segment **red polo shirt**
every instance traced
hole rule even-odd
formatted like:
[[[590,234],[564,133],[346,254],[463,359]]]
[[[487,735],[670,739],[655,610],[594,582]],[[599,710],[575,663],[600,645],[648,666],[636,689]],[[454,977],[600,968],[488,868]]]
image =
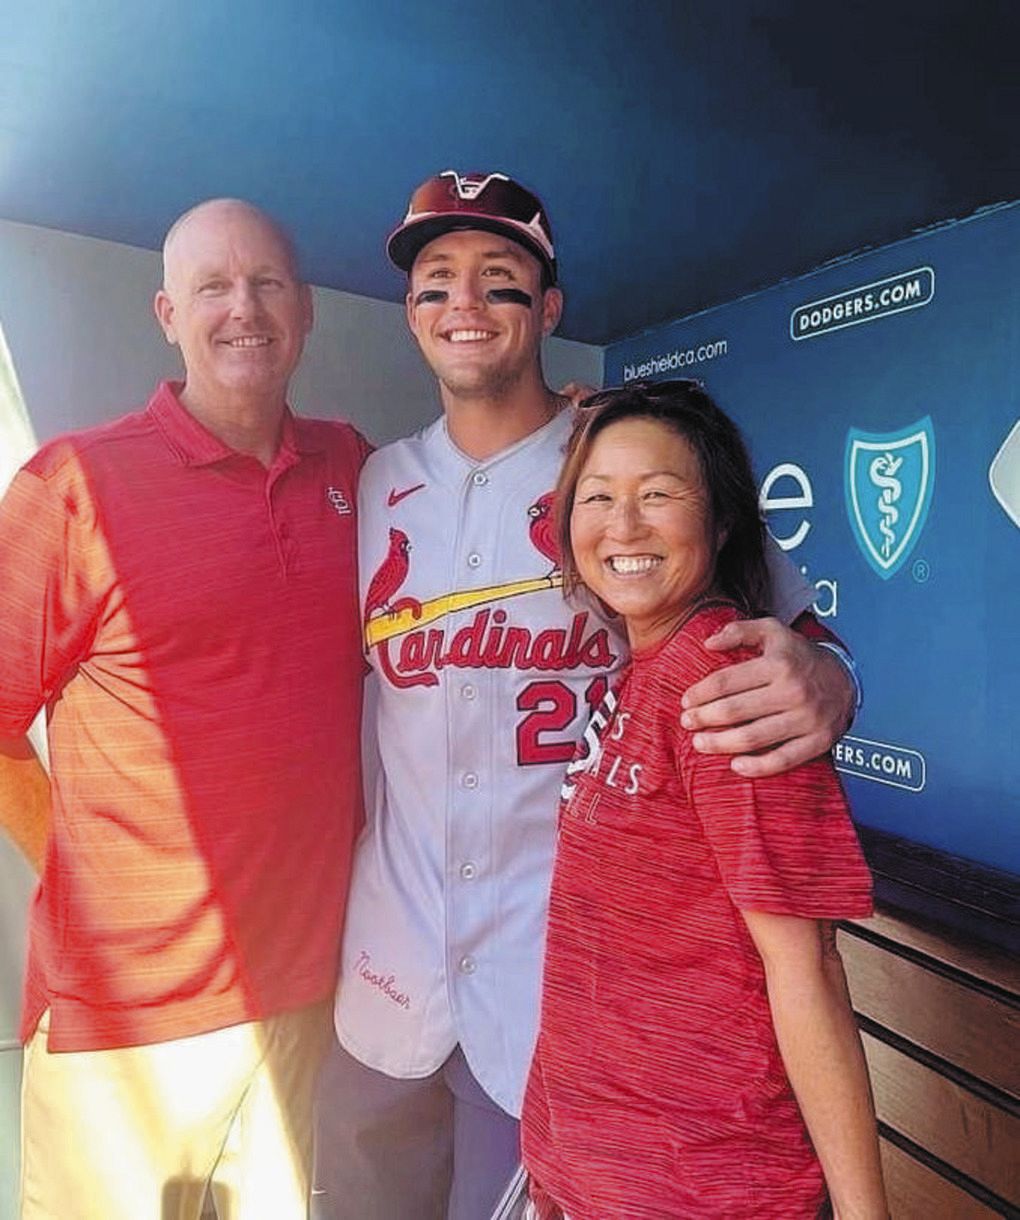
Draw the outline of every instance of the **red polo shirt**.
[[[143,412],[47,444],[17,475],[0,509],[0,734],[19,735],[46,706],[52,770],[53,823],[43,875],[33,903],[22,1036],[28,1037],[46,1005],[51,1009],[50,1050],[84,1050],[150,1043],[232,1025],[319,1000],[332,993],[354,831],[360,816],[359,727],[363,665],[357,607],[355,506],[358,473],[369,446],[350,425],[285,416],[280,448],[270,468],[223,445],[182,408],[171,385],[162,384]]]

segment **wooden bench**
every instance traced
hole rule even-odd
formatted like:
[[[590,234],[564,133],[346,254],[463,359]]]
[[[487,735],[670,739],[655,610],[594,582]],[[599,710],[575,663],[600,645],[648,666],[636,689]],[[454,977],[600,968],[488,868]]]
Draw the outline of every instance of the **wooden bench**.
[[[889,836],[866,831],[861,835],[876,877],[876,916],[839,925],[838,938],[869,1065],[882,1138],[883,1163],[893,1220],[989,1220],[995,1216],[1020,1217],[1020,963],[1016,952],[1020,939],[1020,882],[1010,876],[978,868]]]

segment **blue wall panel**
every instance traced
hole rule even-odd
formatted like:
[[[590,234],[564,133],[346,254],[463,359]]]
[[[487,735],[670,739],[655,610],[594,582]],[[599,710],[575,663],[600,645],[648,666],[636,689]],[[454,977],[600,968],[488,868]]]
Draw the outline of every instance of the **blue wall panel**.
[[[835,752],[860,822],[1020,874],[1020,498],[1020,424],[1018,420],[1018,335],[1020,331],[1020,205],[1014,203],[842,262],[756,295],[612,345],[606,352],[606,384],[644,377],[698,376],[745,430],[764,489],[769,527],[818,588],[817,611],[851,646],[865,674],[866,702],[853,730]]]

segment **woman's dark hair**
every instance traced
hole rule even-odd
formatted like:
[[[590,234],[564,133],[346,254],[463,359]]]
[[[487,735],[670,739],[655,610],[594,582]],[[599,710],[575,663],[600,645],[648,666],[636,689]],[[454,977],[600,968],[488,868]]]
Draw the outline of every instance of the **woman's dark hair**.
[[[715,587],[751,615],[768,609],[771,601],[769,576],[765,556],[765,534],[755,483],[745,443],[736,425],[713,401],[698,381],[675,380],[656,383],[638,382],[625,387],[600,391],[582,404],[556,489],[557,525],[564,589],[568,594],[582,584],[570,541],[570,522],[578,480],[598,435],[614,423],[639,417],[663,423],[684,438],[696,453],[708,493],[713,526],[726,534],[716,560]]]

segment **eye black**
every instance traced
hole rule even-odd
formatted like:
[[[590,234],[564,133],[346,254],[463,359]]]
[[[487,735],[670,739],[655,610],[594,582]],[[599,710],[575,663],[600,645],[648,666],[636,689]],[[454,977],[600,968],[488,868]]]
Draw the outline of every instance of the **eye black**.
[[[528,293],[520,289],[507,287],[489,289],[485,294],[487,302],[493,304],[516,304],[530,309],[534,300]]]
[[[442,303],[448,300],[449,295],[447,291],[438,289],[427,289],[418,293],[415,298],[415,305],[438,303]]]

